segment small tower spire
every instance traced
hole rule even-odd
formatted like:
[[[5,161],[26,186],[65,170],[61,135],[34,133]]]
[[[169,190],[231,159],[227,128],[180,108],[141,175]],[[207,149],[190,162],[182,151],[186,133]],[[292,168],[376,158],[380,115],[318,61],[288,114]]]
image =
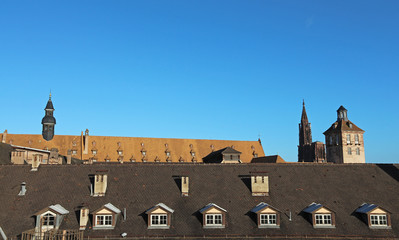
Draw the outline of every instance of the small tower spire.
[[[42,120],[42,135],[45,140],[49,141],[53,139],[54,135],[54,130],[56,122],[56,120],[53,115],[54,109],[55,111],[51,98],[51,90],[50,92],[49,99],[44,110],[45,110],[45,115]]]

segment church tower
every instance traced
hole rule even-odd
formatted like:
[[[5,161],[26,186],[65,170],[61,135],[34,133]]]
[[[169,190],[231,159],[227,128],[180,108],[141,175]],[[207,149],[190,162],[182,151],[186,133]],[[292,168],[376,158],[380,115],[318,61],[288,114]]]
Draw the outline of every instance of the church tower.
[[[301,121],[299,124],[299,135],[298,156],[298,162],[305,162],[312,157],[310,155],[311,150],[312,138],[311,130],[311,126],[308,120],[304,101],[303,102],[303,107],[302,112]]]
[[[325,151],[325,147],[324,143],[318,141],[316,142],[312,142],[311,124],[309,123],[305,107],[305,104],[303,100],[303,107],[302,112],[301,121],[299,125],[299,134],[298,157],[298,162],[314,162],[321,163],[326,162]]]
[[[51,92],[49,98],[49,99],[45,108],[45,115],[42,120],[42,135],[45,140],[49,141],[53,139],[54,135],[54,130],[56,122],[56,120],[53,115],[54,110],[53,104],[51,98]]]
[[[331,127],[326,131],[324,133],[326,141],[327,157],[327,162],[340,163],[365,163],[364,144],[363,137],[364,131],[348,120],[347,111],[343,106],[339,106],[341,107],[337,110],[337,121],[333,123]]]

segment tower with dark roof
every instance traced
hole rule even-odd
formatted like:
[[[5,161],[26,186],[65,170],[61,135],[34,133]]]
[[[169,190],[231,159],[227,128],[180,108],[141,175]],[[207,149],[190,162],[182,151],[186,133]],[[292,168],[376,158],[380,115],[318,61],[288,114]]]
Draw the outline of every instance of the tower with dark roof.
[[[303,100],[303,104],[301,120],[299,124],[299,134],[298,157],[298,162],[325,162],[325,145],[321,142],[312,142],[311,124],[309,123],[305,107],[305,104]]]
[[[324,133],[326,141],[327,159],[328,162],[339,163],[365,163],[364,144],[363,137],[364,131],[351,122],[348,118],[347,110],[341,105],[337,111],[337,121],[332,124],[330,128],[326,131]]]
[[[54,135],[54,130],[56,122],[56,120],[53,115],[54,110],[53,104],[51,99],[51,95],[50,93],[49,99],[45,108],[45,115],[42,120],[42,135],[45,140],[49,141],[53,139]]]

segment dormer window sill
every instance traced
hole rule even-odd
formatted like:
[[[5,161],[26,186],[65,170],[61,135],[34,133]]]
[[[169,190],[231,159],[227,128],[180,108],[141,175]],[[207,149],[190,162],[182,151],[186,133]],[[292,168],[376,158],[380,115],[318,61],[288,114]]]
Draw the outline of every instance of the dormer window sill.
[[[269,228],[278,229],[281,227],[278,225],[259,225],[258,228]]]
[[[392,229],[391,226],[371,226],[368,228],[373,229]]]
[[[225,228],[225,226],[221,225],[215,225],[211,226],[207,225],[208,226],[203,226],[204,229],[216,229]]]
[[[112,230],[115,228],[112,226],[95,226],[94,225],[93,230]]]
[[[333,225],[316,225],[314,226],[313,227],[313,228],[318,229],[319,228],[324,228],[333,229],[337,228]]]
[[[146,229],[170,229],[170,226],[150,226]]]

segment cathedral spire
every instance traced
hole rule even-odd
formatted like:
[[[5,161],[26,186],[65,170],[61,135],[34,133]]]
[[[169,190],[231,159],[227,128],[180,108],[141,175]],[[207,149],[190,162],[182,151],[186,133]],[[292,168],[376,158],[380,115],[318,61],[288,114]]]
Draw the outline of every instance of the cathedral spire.
[[[311,127],[309,122],[308,119],[305,107],[305,104],[303,100],[303,107],[302,111],[301,122],[299,125],[299,144],[300,146],[304,145],[308,145],[312,143]]]
[[[306,111],[305,107],[305,103],[303,99],[303,106],[301,120],[301,124],[305,125],[309,123],[308,120]]]

